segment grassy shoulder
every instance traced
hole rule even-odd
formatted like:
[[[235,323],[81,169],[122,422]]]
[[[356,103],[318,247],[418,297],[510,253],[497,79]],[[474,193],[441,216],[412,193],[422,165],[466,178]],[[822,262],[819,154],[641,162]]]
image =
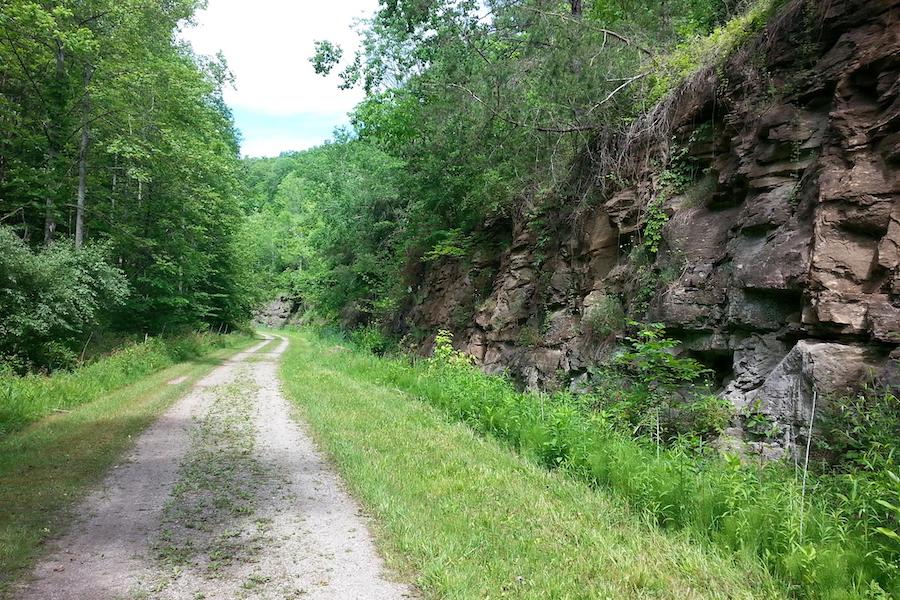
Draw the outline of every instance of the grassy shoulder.
[[[0,596],[12,580],[21,575],[32,563],[44,541],[57,536],[71,517],[70,509],[133,443],[135,437],[181,396],[201,377],[225,358],[254,341],[250,336],[229,336],[217,342],[218,349],[208,351],[205,355],[132,379],[133,383],[122,386],[110,393],[100,394],[89,401],[73,402],[70,412],[58,412],[35,422],[20,431],[0,439]]]
[[[494,439],[477,435],[467,426],[447,419],[446,414],[388,384],[379,383],[365,374],[379,370],[379,359],[316,338],[312,333],[294,333],[282,367],[285,391],[337,464],[351,487],[377,518],[382,545],[394,567],[416,571],[416,582],[430,598],[754,598],[779,597],[778,587],[755,563],[726,556],[676,533],[665,533],[628,509],[611,494],[595,490],[559,472],[548,471]]]
[[[103,395],[139,380],[156,371],[183,361],[203,356],[221,347],[232,347],[249,338],[245,334],[218,335],[210,333],[196,333],[182,336],[166,338],[151,338],[140,343],[128,344],[107,355],[74,370],[57,372],[49,376],[38,374],[20,376],[0,371],[0,437],[22,429],[56,411],[66,410],[97,399]]]

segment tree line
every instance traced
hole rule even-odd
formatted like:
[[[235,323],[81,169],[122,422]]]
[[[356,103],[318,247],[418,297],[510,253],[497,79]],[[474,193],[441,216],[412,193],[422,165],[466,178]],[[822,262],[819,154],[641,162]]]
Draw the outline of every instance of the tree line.
[[[189,21],[200,5],[199,0],[9,0],[0,6],[0,246],[0,355],[19,366],[63,364],[71,360],[76,340],[96,326],[152,333],[206,325],[221,328],[246,320],[252,297],[236,236],[241,225],[239,139],[221,92],[231,79],[223,59],[197,56],[178,36],[179,28]]]
[[[259,244],[255,262],[279,290],[299,298],[318,316],[350,326],[392,324],[402,308],[415,300],[416,275],[422,265],[445,257],[467,258],[479,253],[499,253],[496,245],[510,242],[495,235],[517,212],[551,199],[575,203],[597,201],[597,189],[587,171],[606,173],[600,184],[617,175],[603,163],[608,142],[627,135],[634,120],[717,52],[726,51],[763,24],[778,0],[404,0],[382,0],[374,16],[360,24],[361,49],[351,57],[330,40],[317,41],[310,62],[321,75],[338,71],[344,88],[360,86],[367,95],[351,114],[351,124],[324,147],[248,163],[249,210]]]

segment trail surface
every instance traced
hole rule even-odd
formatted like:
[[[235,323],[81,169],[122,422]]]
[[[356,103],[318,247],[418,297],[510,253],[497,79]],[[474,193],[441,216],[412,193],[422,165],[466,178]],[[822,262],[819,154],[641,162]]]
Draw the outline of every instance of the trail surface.
[[[281,394],[277,377],[277,361],[289,343],[283,338],[261,342],[213,370],[139,438],[131,454],[107,476],[101,487],[89,496],[78,513],[82,516],[37,566],[32,579],[21,586],[14,595],[22,599],[155,598],[171,599],[254,598],[389,599],[413,597],[413,590],[386,579],[363,514],[305,432],[292,420],[288,403]]]

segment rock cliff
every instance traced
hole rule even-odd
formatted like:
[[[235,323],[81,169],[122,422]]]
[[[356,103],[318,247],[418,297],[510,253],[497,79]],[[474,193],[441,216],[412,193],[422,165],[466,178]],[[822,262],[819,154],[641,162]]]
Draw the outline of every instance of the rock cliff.
[[[715,369],[720,391],[745,413],[750,410],[765,414],[775,425],[767,440],[756,442],[762,452],[791,445],[808,421],[814,397],[826,398],[868,379],[900,385],[900,65],[900,2],[893,0],[846,0],[826,3],[792,2],[763,32],[719,67],[700,72],[637,126],[627,140],[598,140],[591,153],[616,154],[618,169],[588,161],[571,193],[550,199],[526,198],[515,218],[485,225],[484,237],[502,244],[501,252],[483,248],[467,259],[420,266],[421,282],[404,321],[417,331],[454,330],[457,342],[489,372],[508,371],[530,388],[569,384],[613,351],[626,316],[665,324],[669,333],[683,342],[683,350]]]

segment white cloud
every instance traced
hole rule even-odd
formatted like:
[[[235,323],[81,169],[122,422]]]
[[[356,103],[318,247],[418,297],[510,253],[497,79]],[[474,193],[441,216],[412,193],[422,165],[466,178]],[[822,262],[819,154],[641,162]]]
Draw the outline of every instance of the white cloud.
[[[359,90],[346,91],[338,89],[339,81],[335,72],[327,79],[315,74],[308,60],[313,53],[314,40],[326,39],[339,43],[345,50],[345,60],[351,57],[357,46],[357,34],[350,28],[355,18],[369,16],[377,8],[378,0],[335,0],[328,2],[309,0],[209,0],[208,8],[197,14],[197,26],[185,28],[181,36],[190,42],[197,52],[204,54],[223,52],[236,79],[236,90],[226,90],[225,99],[233,107],[271,115],[285,115],[299,113],[332,113],[349,111],[363,97]]]

